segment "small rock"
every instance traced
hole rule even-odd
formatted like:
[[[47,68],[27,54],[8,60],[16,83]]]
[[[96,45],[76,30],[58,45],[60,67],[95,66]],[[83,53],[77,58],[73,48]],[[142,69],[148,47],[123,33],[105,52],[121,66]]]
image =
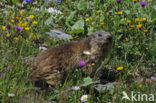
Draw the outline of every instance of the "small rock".
[[[45,47],[39,47],[39,50],[42,51],[44,51],[48,49]]]
[[[111,82],[113,83],[100,84],[95,84],[94,88],[99,92],[103,92],[103,93],[107,91],[108,90],[114,89],[114,86],[115,82]]]
[[[50,30],[50,32],[45,33],[52,37],[57,38],[61,40],[64,39],[64,40],[68,40],[73,37],[69,34],[64,33],[58,30]]]

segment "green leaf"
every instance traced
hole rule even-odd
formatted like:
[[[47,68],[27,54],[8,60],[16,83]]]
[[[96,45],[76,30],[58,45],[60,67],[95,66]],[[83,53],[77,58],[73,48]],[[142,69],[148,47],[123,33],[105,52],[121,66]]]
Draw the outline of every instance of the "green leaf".
[[[45,25],[49,25],[53,23],[53,15],[52,15],[45,21]]]
[[[71,22],[74,17],[76,13],[76,11],[72,11],[74,12],[71,12],[69,16],[67,18],[65,24],[69,27],[71,28],[70,22],[70,20]]]
[[[83,79],[84,84],[82,85],[85,86],[86,86],[92,83],[92,79],[89,77],[87,77]]]
[[[89,29],[88,27],[88,34],[86,35],[91,35],[93,33],[94,29],[94,27],[90,27]]]
[[[83,32],[84,30],[84,20],[78,20],[71,28],[71,29],[70,33],[73,34],[78,34]]]
[[[19,3],[19,0],[12,0],[12,3],[15,4]]]
[[[80,0],[77,6],[78,10],[85,10],[87,6],[86,2],[84,1],[86,0]]]

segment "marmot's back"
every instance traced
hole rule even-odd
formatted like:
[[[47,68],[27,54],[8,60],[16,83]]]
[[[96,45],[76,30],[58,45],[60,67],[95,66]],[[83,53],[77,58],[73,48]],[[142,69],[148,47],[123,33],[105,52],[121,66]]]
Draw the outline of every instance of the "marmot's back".
[[[72,72],[73,72],[74,68],[73,69],[71,68],[78,64],[79,61],[82,60],[86,61],[86,63],[93,62],[97,62],[101,59],[97,59],[103,57],[104,59],[110,50],[112,42],[112,40],[107,40],[111,38],[111,36],[109,33],[102,31],[98,31],[100,32],[96,32],[92,35],[86,39],[81,41],[76,42],[72,42],[59,46],[52,48],[49,49],[43,52],[35,58],[32,67],[31,72],[31,76],[32,80],[36,82],[43,81],[51,85],[56,85],[64,80],[67,73]],[[92,54],[89,56],[87,56],[83,54],[83,51],[88,51]],[[103,54],[104,52],[104,56]],[[102,41],[99,41],[100,40]],[[97,60],[94,60],[95,59]]]

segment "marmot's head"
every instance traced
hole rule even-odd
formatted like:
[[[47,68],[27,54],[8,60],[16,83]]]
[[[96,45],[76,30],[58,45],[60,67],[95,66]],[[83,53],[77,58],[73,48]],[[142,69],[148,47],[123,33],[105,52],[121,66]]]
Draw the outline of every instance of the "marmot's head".
[[[89,37],[90,41],[91,44],[89,45],[91,45],[95,44],[101,47],[101,46],[104,47],[106,46],[107,48],[107,46],[110,47],[112,46],[112,37],[110,33],[108,32],[102,31],[99,31],[95,32]]]

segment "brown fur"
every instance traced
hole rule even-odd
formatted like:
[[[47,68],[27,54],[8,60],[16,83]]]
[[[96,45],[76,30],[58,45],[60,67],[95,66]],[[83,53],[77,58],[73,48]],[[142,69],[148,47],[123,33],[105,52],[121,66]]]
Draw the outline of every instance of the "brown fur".
[[[83,70],[82,68],[82,72],[86,73],[89,75],[94,75],[94,73],[96,69],[94,67],[94,70],[91,69],[91,63],[95,63],[98,67],[100,63],[106,57],[111,49],[112,42],[111,37],[111,36],[108,32],[102,31],[98,31],[84,40],[79,41],[75,42],[71,42],[66,44],[51,48],[43,52],[35,58],[33,63],[31,73],[31,77],[34,82],[44,81],[49,84],[55,86],[59,83],[63,82],[67,74],[74,71],[74,67],[77,65],[80,60],[84,60],[86,63],[87,64]],[[92,54],[91,55],[87,55],[83,54],[83,51],[88,51]]]

